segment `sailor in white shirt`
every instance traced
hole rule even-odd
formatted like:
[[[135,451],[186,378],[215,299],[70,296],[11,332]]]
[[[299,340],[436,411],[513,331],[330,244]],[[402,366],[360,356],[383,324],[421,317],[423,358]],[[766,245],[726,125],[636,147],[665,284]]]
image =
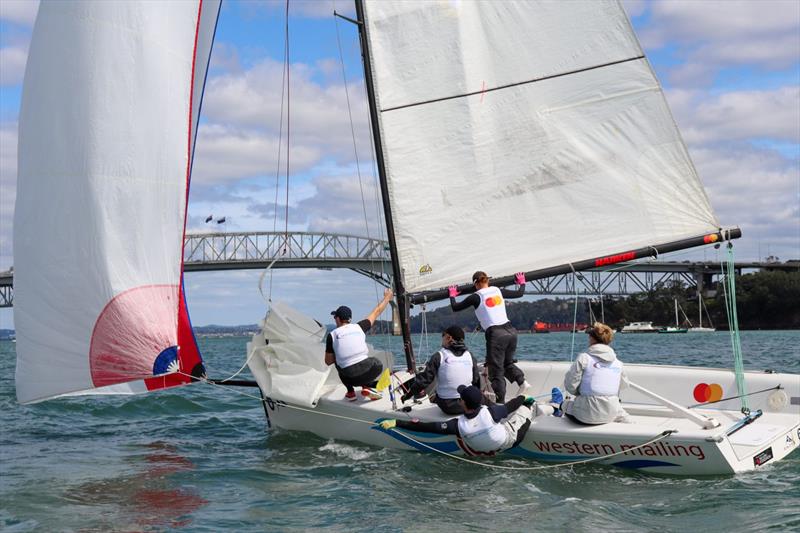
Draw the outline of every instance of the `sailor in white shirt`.
[[[525,277],[522,272],[516,274],[515,279],[518,287],[516,291],[490,286],[488,275],[482,271],[478,271],[473,274],[473,283],[477,291],[458,302],[454,299],[459,293],[456,285],[449,287],[450,304],[453,311],[459,311],[472,306],[485,334],[486,344],[486,359],[485,364],[488,370],[489,378],[497,404],[505,401],[506,381],[519,384],[521,392],[527,387],[524,374],[514,362],[517,344],[517,332],[507,317],[505,299],[518,298],[524,295]]]
[[[382,429],[389,431],[396,427],[421,432],[456,435],[458,444],[467,455],[493,455],[517,446],[523,439],[531,425],[533,398],[519,395],[502,406],[486,401],[477,387],[461,385],[458,390],[464,413],[458,417],[438,422],[423,422],[417,419],[407,420],[388,419],[379,424]]]
[[[367,317],[356,324],[351,324],[352,310],[346,306],[341,306],[332,312],[336,327],[326,338],[325,363],[329,365],[335,364],[340,378],[347,389],[345,398],[353,402],[357,399],[354,387],[361,387],[361,396],[371,400],[381,399],[381,394],[373,389],[383,369],[383,365],[378,359],[369,356],[369,352],[366,340],[366,334],[391,300],[393,296],[392,289],[386,289],[383,300],[379,303]]]
[[[442,334],[442,347],[428,360],[423,371],[417,373],[408,390],[400,399],[404,402],[425,390],[430,384],[436,381],[436,392],[431,401],[435,403],[447,414],[457,415],[464,412],[458,391],[458,387],[462,385],[480,385],[480,376],[475,357],[469,352],[464,342],[464,331],[458,326],[453,325],[444,330]]]

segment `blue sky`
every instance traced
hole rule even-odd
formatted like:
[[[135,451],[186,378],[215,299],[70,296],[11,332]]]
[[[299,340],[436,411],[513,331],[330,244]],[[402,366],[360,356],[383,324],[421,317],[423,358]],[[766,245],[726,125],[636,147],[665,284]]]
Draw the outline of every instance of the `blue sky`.
[[[737,245],[739,259],[754,259],[771,254],[783,259],[800,258],[800,3],[794,0],[736,1],[624,1],[637,34],[657,74],[718,217],[724,225],[740,225],[746,235]],[[284,6],[278,1],[225,1],[221,12],[198,138],[190,206],[189,230],[203,230],[206,215],[227,216],[227,231],[272,230],[283,49]],[[365,235],[366,231],[358,189],[332,2],[291,2],[289,27],[292,70],[292,165],[289,226],[295,229],[325,230]],[[12,266],[11,228],[16,181],[16,125],[24,64],[37,5],[36,1],[0,1],[0,243],[0,271]],[[256,286],[259,272],[188,273],[187,290],[193,322],[198,325],[255,323],[266,311]],[[348,271],[276,271],[274,299],[282,299],[323,321],[329,310],[348,302],[358,314],[366,314],[375,302],[377,290],[370,280]],[[366,106],[356,29],[340,19],[338,26],[358,141],[361,170],[372,181]],[[370,233],[375,236],[378,216],[374,204],[369,204]],[[0,310],[0,328],[13,325],[11,310]],[[338,1],[337,10],[353,16],[351,2]]]

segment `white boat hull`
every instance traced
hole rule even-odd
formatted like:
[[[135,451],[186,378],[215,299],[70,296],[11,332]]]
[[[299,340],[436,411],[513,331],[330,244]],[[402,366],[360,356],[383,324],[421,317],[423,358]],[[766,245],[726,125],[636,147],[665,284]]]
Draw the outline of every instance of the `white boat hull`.
[[[598,461],[602,464],[655,473],[679,475],[709,475],[732,474],[754,469],[781,459],[800,446],[800,376],[785,374],[747,373],[747,390],[754,391],[782,385],[783,390],[775,390],[751,396],[750,406],[753,411],[761,410],[762,414],[737,430],[745,416],[739,411],[739,400],[730,400],[710,405],[699,413],[714,417],[721,425],[712,429],[703,429],[688,419],[680,417],[636,391],[628,391],[621,397],[633,423],[611,423],[598,426],[579,425],[565,418],[537,417],[520,446],[508,451],[505,455],[545,462],[569,462],[621,453]],[[284,429],[308,431],[325,438],[359,442],[380,447],[434,452],[419,442],[444,452],[460,455],[464,454],[455,437],[401,430],[384,431],[376,424],[384,418],[443,420],[449,417],[428,401],[411,405],[411,412],[395,411],[388,397],[374,402],[365,401],[349,402],[344,399],[344,386],[327,385],[313,409],[272,399],[265,391],[267,411],[271,424]],[[692,391],[701,383],[718,384],[728,396],[736,395],[734,374],[728,370],[704,368],[646,365],[625,365],[632,381],[685,406],[693,404]],[[560,385],[568,366],[566,362],[519,362],[536,395]],[[674,434],[655,443],[635,450],[631,449],[660,435],[664,430],[677,430]],[[397,380],[407,379],[408,373],[396,373]]]

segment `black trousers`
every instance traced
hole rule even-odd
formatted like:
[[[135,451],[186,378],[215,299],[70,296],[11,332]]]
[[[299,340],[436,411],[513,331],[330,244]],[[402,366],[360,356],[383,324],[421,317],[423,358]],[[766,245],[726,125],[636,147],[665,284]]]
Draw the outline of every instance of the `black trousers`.
[[[345,368],[342,368],[337,365],[336,366],[341,382],[346,386],[348,391],[354,391],[354,387],[373,387],[377,385],[377,379],[383,370],[383,365],[379,360],[373,357],[370,357],[360,362]]]
[[[505,324],[488,328],[485,333],[486,345],[486,365],[491,386],[496,396],[496,403],[504,403],[506,388],[505,380],[521,385],[524,381],[524,374],[521,369],[514,364],[514,357],[517,346],[517,333],[509,321]]]
[[[437,395],[434,400],[434,401],[440,408],[444,413],[452,415],[456,415],[463,414],[464,410],[460,403],[459,398],[453,399],[449,399],[441,398]]]

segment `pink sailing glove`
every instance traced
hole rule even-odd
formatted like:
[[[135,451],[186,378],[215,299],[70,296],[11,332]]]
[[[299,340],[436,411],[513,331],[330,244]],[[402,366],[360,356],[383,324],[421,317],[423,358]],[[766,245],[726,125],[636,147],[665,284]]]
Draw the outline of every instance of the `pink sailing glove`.
[[[456,285],[453,285],[448,287],[448,291],[450,299],[451,298],[455,298],[459,293],[458,289]]]
[[[515,274],[515,280],[517,285],[525,285],[526,281],[524,272],[519,272]]]

